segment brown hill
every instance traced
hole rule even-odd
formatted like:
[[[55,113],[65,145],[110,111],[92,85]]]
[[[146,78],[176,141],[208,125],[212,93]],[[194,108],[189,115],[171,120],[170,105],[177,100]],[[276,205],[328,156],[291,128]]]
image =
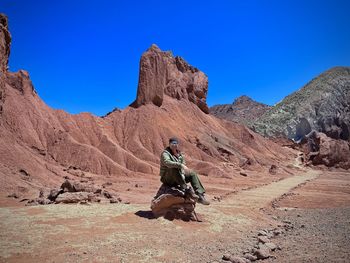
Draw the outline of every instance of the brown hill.
[[[257,102],[253,100],[249,97],[244,95],[239,97],[231,104],[227,104],[215,105],[212,107],[210,107],[210,114],[220,118],[244,124],[244,125],[248,125],[252,123],[265,113],[265,112],[272,107],[262,103]]]
[[[140,78],[137,98],[132,107],[114,111],[102,118],[86,113],[72,115],[60,110],[51,109],[40,98],[36,92],[27,72],[22,70],[15,73],[7,71],[8,52],[6,48],[10,43],[7,32],[7,21],[5,16],[1,16],[2,25],[1,30],[1,49],[0,110],[0,173],[2,193],[6,194],[16,191],[25,197],[37,195],[40,188],[46,190],[50,187],[57,186],[67,177],[96,184],[110,183],[112,191],[124,191],[125,196],[131,198],[133,191],[128,194],[130,182],[141,181],[145,188],[149,189],[151,183],[158,182],[159,156],[168,142],[168,138],[175,135],[180,138],[182,148],[191,167],[208,178],[234,178],[244,169],[266,173],[272,164],[282,167],[294,157],[291,153],[241,125],[218,119],[206,113],[206,104],[207,80],[204,73],[190,66],[180,58],[173,58],[169,52],[163,52],[154,46],[144,53],[140,63]],[[140,197],[147,190],[138,190]],[[151,66],[145,70],[148,61],[152,61]],[[176,64],[164,65],[164,60]],[[170,85],[168,79],[176,82]],[[167,77],[164,82],[164,71]],[[280,175],[285,174],[282,168]],[[158,59],[149,59],[150,56]]]

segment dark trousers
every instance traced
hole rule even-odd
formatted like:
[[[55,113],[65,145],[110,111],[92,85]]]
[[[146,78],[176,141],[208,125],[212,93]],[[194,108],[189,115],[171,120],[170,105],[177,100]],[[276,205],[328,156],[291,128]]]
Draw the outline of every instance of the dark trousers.
[[[167,173],[161,178],[161,182],[167,185],[172,186],[181,186],[187,183],[190,183],[192,187],[197,194],[201,194],[205,193],[205,190],[197,174],[197,173],[193,172],[193,171],[188,174],[185,174],[185,180],[183,180],[183,178],[180,173],[176,173],[167,174]]]

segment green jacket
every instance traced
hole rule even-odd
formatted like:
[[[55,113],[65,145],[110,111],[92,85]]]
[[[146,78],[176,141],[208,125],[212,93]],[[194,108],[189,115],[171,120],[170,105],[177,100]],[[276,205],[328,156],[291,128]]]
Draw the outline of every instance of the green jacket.
[[[184,172],[181,166],[181,163],[185,165],[185,161],[184,156],[180,153],[181,154],[177,157],[172,154],[171,150],[168,146],[162,153],[161,155],[160,166],[160,174],[161,178],[175,178],[181,176],[184,180]]]

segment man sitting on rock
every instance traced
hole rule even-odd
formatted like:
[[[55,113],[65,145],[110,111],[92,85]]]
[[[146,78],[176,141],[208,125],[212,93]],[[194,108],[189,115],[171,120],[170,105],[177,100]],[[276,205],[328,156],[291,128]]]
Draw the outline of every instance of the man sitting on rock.
[[[187,187],[186,183],[190,182],[195,192],[198,196],[198,202],[204,205],[208,205],[211,203],[206,200],[204,196],[205,190],[196,173],[188,168],[185,164],[185,160],[180,150],[178,149],[179,141],[177,138],[169,138],[169,146],[161,153],[160,170],[161,182],[166,185],[172,187],[177,187],[181,190],[186,191]]]

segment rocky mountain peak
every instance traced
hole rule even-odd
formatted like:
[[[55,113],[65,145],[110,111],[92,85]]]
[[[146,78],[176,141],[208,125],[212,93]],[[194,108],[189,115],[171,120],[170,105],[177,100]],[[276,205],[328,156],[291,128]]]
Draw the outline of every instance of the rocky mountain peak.
[[[256,131],[266,136],[272,137],[281,136],[296,140],[299,140],[309,133],[313,130],[324,133],[331,138],[336,139],[350,140],[350,67],[334,67],[324,72],[312,80],[299,90],[293,93],[288,96],[257,120],[252,127]]]
[[[246,95],[242,95],[234,100],[233,104],[228,104],[216,105],[210,108],[210,114],[211,114],[219,118],[241,123],[248,125],[259,117],[267,111],[270,107],[270,106],[255,101]]]
[[[234,100],[233,104],[237,105],[240,104],[251,103],[254,102],[252,103],[256,102],[254,101],[249,97],[245,95],[243,95],[239,97]]]
[[[190,101],[198,106],[204,113],[209,113],[209,109],[206,103],[206,99],[208,88],[208,80],[206,75],[196,68],[190,65],[181,57],[174,57],[170,51],[162,51],[157,45],[153,44],[142,56],[140,61],[139,80],[137,94],[137,98],[130,106],[137,108],[146,104],[153,104],[160,107],[162,105],[165,94],[166,95],[178,100],[184,99]]]

